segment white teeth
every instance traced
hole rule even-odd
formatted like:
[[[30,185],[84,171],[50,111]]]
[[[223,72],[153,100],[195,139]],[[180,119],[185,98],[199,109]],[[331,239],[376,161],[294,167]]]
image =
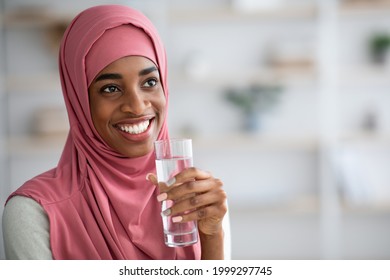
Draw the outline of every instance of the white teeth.
[[[146,131],[149,125],[150,121],[149,120],[133,125],[123,125],[117,126],[123,131],[132,134],[138,134],[142,133]]]

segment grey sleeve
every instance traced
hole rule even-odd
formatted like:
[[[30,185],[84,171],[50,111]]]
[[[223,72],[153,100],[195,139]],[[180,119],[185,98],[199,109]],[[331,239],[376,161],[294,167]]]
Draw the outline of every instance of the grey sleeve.
[[[8,201],[4,210],[3,217],[3,234],[5,253],[7,259],[21,259],[25,260],[38,259],[53,259],[50,244],[50,227],[48,218],[46,213],[39,203],[30,198],[19,196],[15,196]]]

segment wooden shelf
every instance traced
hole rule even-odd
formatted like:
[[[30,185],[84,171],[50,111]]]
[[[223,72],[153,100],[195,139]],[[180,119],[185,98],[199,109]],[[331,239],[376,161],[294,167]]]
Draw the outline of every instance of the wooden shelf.
[[[340,16],[359,16],[361,17],[383,15],[390,15],[390,1],[386,0],[381,1],[344,1],[340,6]]]
[[[251,84],[286,85],[292,85],[311,86],[317,83],[318,79],[318,75],[314,67],[274,67],[272,68],[238,72],[230,72],[222,73],[222,71],[209,71],[214,74],[207,75],[203,78],[193,78],[193,79],[182,72],[172,72],[169,77],[171,85],[179,85],[183,84],[187,87],[189,83],[196,86],[197,85],[204,86],[205,84],[225,88],[229,86],[233,86],[237,83],[242,84],[244,83]]]
[[[319,141],[318,137],[314,135],[310,136],[292,136],[260,135],[240,134],[236,134],[222,135],[214,137],[194,137],[193,141],[199,150],[228,151],[244,151],[260,152],[275,151],[280,152],[293,150],[307,152],[316,152],[318,149]],[[49,136],[16,136],[8,138],[8,151],[12,154],[25,155],[37,155],[44,153],[56,152],[62,149],[66,139],[67,133],[62,133]],[[378,145],[390,147],[390,135],[381,135],[352,134],[345,135],[341,138],[339,143],[343,145]]]
[[[318,146],[318,142],[315,137],[306,136],[308,137],[270,136],[262,136],[239,134],[235,134],[233,135],[225,135],[212,138],[194,138],[194,144],[198,146],[198,148],[203,150],[224,151],[238,151],[243,152],[248,151],[252,152],[277,151],[283,152],[284,151],[296,150],[308,152],[316,151]]]
[[[249,12],[239,11],[229,7],[217,9],[203,10],[198,9],[196,10],[173,10],[169,12],[167,17],[169,21],[176,22],[186,22],[195,21],[199,23],[206,21],[208,22],[215,22],[244,20],[270,20],[275,19],[280,20],[305,19],[314,19],[317,14],[317,8],[313,5],[308,5],[304,7],[287,7],[276,9],[272,11],[257,11]]]
[[[18,8],[7,12],[2,14],[2,18],[5,25],[9,28],[43,28],[61,25],[68,25],[74,16],[74,15],[69,13],[65,13],[47,8],[43,6],[27,6]]]
[[[363,214],[366,215],[370,215],[383,214],[390,215],[390,201],[383,201],[385,202],[372,203],[368,203],[364,205],[352,205],[349,203],[345,202],[341,202],[342,209],[344,214],[349,215],[359,215]]]
[[[386,134],[369,133],[359,132],[361,133],[357,132],[355,133],[351,133],[342,135],[340,139],[340,143],[343,144],[353,143],[356,144],[372,144],[384,146],[388,146],[390,149],[390,135]]]
[[[378,10],[389,9],[390,12],[390,1],[388,0],[352,0],[354,1],[348,0],[344,0],[340,5],[340,9],[343,10],[348,10],[352,11],[357,10]]]

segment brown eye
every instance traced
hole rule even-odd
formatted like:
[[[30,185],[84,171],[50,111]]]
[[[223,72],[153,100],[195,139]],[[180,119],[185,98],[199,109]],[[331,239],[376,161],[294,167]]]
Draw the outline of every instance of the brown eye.
[[[102,92],[105,93],[110,93],[117,92],[119,91],[118,87],[117,87],[113,85],[108,85],[110,86],[107,86],[103,88],[102,87]]]
[[[143,87],[153,87],[157,85],[157,79],[153,78],[148,80],[143,84]]]

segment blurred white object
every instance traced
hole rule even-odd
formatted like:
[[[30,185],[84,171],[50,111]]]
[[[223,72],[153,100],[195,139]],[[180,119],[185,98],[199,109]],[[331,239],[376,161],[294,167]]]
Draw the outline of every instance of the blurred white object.
[[[194,52],[190,54],[185,63],[185,73],[187,77],[193,80],[198,81],[207,78],[210,72],[210,65],[209,61],[205,56],[205,55],[199,52]]]
[[[238,11],[246,12],[267,11],[271,11],[276,9],[280,7],[283,2],[283,0],[232,0],[232,7]]]
[[[390,71],[390,50],[387,50],[385,55],[385,59],[384,64],[385,62],[385,67],[386,71]]]
[[[390,148],[388,144],[384,143],[378,143],[374,142],[366,142],[356,143],[352,145],[345,146],[340,152],[338,159],[338,164],[342,190],[344,191],[344,197],[347,203],[353,206],[369,205],[378,206],[385,205],[390,202]]]
[[[231,241],[232,243],[231,236],[231,232],[230,217],[229,210],[228,210],[223,220],[222,224],[224,231],[224,259],[227,260],[231,260],[232,258]],[[227,205],[228,207],[228,202]]]

